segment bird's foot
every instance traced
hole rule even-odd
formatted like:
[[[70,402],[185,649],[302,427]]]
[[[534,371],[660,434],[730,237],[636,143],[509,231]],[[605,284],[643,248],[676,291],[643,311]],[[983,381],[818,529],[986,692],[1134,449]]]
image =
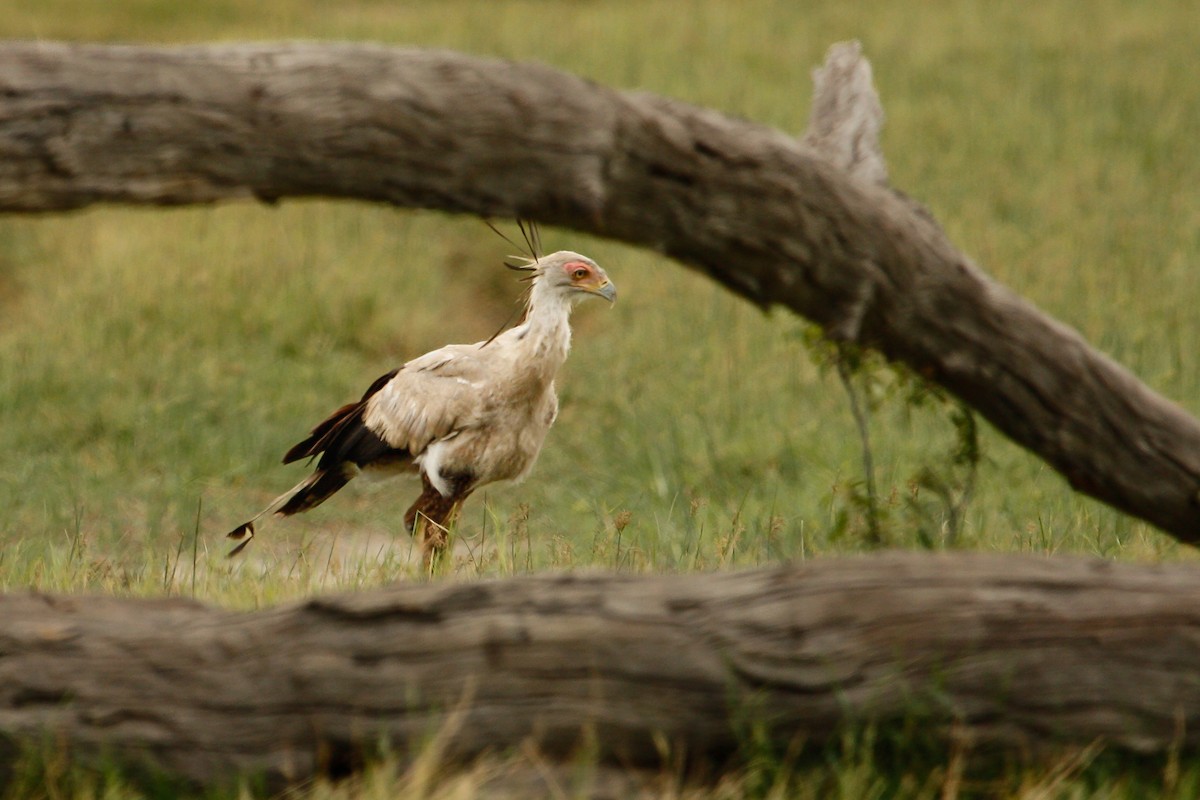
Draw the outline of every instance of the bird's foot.
[[[450,530],[447,526],[420,513],[418,520],[419,529],[422,534],[422,564],[427,574],[433,574],[436,568],[442,561],[448,546],[450,535]]]

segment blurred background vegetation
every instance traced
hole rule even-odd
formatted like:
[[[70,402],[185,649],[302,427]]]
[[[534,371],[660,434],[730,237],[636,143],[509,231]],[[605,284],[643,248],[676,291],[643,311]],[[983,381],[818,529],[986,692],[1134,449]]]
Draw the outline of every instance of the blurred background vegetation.
[[[407,541],[393,538],[412,487],[394,483],[348,491],[317,511],[266,529],[245,564],[226,565],[221,532],[291,484],[304,470],[277,465],[280,453],[379,374],[433,346],[488,337],[507,318],[520,288],[499,265],[510,248],[476,220],[325,201],[165,210],[102,208],[63,216],[0,218],[0,586],[85,586],[154,593],[170,587],[176,552],[207,566],[197,592],[220,592],[221,577],[320,564],[325,586],[389,579],[401,564],[375,566]],[[1200,253],[1200,90],[1191,79],[1200,29],[1191,2],[1004,5],[948,0],[913,8],[890,3],[5,1],[0,36],[164,43],[285,38],[372,40],[540,61],[616,86],[660,92],[799,133],[807,122],[811,70],[833,41],[858,37],[871,58],[887,115],[884,146],[894,184],[929,204],[960,246],[1002,279],[1193,412],[1200,411],[1195,304]],[[862,549],[859,440],[837,376],[813,364],[803,322],[777,311],[766,315],[658,256],[565,231],[545,231],[547,248],[570,247],[596,256],[622,288],[613,310],[584,306],[562,385],[563,412],[531,480],[518,487],[491,487],[468,504],[460,531],[475,553],[458,566],[459,575],[596,564],[640,571],[759,564]],[[955,546],[1149,559],[1187,557],[1164,535],[1071,492],[1059,476],[985,427],[974,497]],[[955,430],[942,406],[913,406],[878,371],[867,389],[886,544],[945,547],[945,511],[917,478],[948,471]],[[268,582],[281,595],[309,591],[312,569],[290,569],[291,581]]]
[[[0,218],[0,588],[188,595],[246,609],[320,589],[357,588],[413,575],[399,519],[415,490],[400,483],[349,489],[313,513],[265,528],[243,560],[226,562],[224,532],[304,474],[278,458],[318,420],[403,360],[447,342],[484,339],[507,319],[521,288],[499,264],[511,249],[477,220],[358,204],[311,201],[166,210],[110,207],[47,217]],[[894,185],[928,204],[959,246],[983,266],[1193,413],[1200,413],[1200,328],[1194,311],[1200,295],[1200,82],[1195,80],[1200,24],[1194,0],[990,3],[956,0],[921,3],[685,0],[449,0],[442,2],[275,0],[0,0],[0,37],[148,43],[291,39],[366,40],[544,62],[617,87],[654,91],[800,133],[806,124],[813,68],[832,42],[857,37],[872,62],[887,118],[883,146]],[[560,230],[545,230],[546,249],[569,247],[595,256],[621,288],[615,308],[586,305],[576,315],[576,344],[561,380],[562,413],[533,476],[520,487],[491,487],[468,502],[449,579],[593,566],[640,571],[675,571],[793,561],[866,548],[858,435],[838,376],[814,361],[806,324],[782,312],[764,314],[656,254]],[[866,384],[886,546],[1090,554],[1142,560],[1195,558],[1153,529],[1072,493],[1054,472],[983,425],[976,487],[955,540],[948,539],[946,507],[929,489],[929,476],[960,486],[952,406],[910,403],[890,372],[875,368]]]

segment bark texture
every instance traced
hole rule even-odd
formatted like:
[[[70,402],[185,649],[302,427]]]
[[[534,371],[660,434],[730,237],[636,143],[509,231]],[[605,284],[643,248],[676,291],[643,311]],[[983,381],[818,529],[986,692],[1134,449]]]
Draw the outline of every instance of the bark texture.
[[[0,211],[57,212],[100,202],[186,204],[241,198],[342,197],[497,217],[525,217],[655,248],[704,273],[757,304],[785,306],[825,327],[830,335],[876,348],[957,394],[1011,438],[1049,462],[1076,489],[1150,522],[1185,542],[1200,542],[1200,423],[1063,326],[991,279],[953,246],[926,210],[884,184],[887,173],[876,142],[882,116],[867,64],[854,44],[835,47],[819,78],[812,126],[804,142],[775,130],[654,95],[616,91],[542,66],[489,60],[445,52],[331,44],[237,44],[169,48],[0,42]]]
[[[780,740],[825,741],[847,721],[922,719],[924,729],[959,735],[978,745],[1021,746],[1100,740],[1141,752],[1200,744],[1200,576],[1193,567],[1122,565],[1097,561],[973,555],[886,554],[741,573],[646,577],[599,575],[540,576],[482,583],[400,586],[251,613],[233,613],[182,600],[0,596],[0,733],[16,739],[52,736],[86,755],[108,750],[206,785],[261,771],[275,784],[300,780],[384,738],[404,753],[440,731],[444,758],[454,761],[533,745],[551,761],[586,743],[608,763],[657,766],[665,752],[715,762],[735,751],[748,721],[763,724]]]

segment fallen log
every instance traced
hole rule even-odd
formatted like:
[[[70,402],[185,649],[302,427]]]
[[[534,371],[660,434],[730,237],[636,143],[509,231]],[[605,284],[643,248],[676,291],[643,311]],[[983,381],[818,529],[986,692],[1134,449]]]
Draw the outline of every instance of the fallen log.
[[[1011,438],[1048,462],[1078,490],[1150,522],[1184,542],[1200,542],[1200,423],[1085,342],[1080,335],[993,281],[953,246],[926,210],[882,183],[886,175],[875,137],[880,117],[868,67],[855,48],[835,48],[805,142],[778,131],[650,94],[615,91],[545,67],[469,57],[449,52],[314,43],[209,45],[174,48],[9,42],[0,47],[0,211],[52,212],[106,202],[185,204],[242,198],[343,197],[497,217],[524,217],[656,248],[763,306],[781,304],[823,326],[831,336],[873,347],[955,393]]]
[[[1144,753],[1200,745],[1200,575],[1192,565],[1147,566],[1078,559],[979,555],[890,553],[736,573],[663,576],[549,575],[463,584],[400,585],[249,613],[234,613],[183,600],[13,595],[0,597],[0,739],[62,742],[84,757],[105,753],[208,786],[241,774],[262,774],[274,785],[299,781],[383,740],[410,756],[439,731],[442,758],[452,762],[533,747],[548,759],[568,759],[583,745],[603,763],[651,767],[678,756],[718,764],[742,744],[748,719],[779,741],[826,742],[847,724],[919,719],[923,729],[982,746],[1021,747],[1098,741]]]

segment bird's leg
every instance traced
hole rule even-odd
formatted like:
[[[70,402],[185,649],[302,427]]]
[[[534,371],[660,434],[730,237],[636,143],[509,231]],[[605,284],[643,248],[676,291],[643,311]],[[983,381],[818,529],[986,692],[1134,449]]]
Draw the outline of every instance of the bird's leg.
[[[445,554],[449,539],[450,530],[457,518],[461,503],[455,502],[440,519],[428,518],[425,521],[422,545],[423,555],[423,563],[426,569],[431,569]]]
[[[451,496],[444,496],[422,475],[423,492],[405,514],[405,528],[416,536],[419,528],[422,534],[423,564],[428,570],[444,552],[448,543],[450,527],[455,520],[463,502],[473,489],[471,476],[450,478]]]

